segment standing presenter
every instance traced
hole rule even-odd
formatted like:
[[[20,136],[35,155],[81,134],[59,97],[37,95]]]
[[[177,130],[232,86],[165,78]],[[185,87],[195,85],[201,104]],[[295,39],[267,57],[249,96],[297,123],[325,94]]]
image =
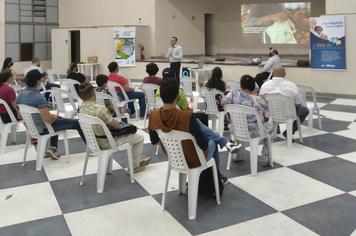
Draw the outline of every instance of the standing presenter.
[[[174,36],[170,39],[170,46],[167,55],[168,60],[169,58],[171,72],[174,74],[177,79],[179,79],[180,75],[181,62],[183,58],[183,47],[177,44],[178,38]]]

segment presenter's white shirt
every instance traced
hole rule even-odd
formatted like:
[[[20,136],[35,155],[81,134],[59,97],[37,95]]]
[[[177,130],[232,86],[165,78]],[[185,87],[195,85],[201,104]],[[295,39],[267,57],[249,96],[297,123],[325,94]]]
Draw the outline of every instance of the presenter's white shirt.
[[[24,76],[26,76],[28,72],[33,70],[37,70],[41,73],[43,73],[43,72],[42,68],[35,65],[32,65],[30,66],[26,68],[25,68],[23,72]]]
[[[170,47],[168,51],[167,56],[169,58],[169,62],[181,62],[181,61],[183,58],[183,50],[182,46],[176,44],[172,47]]]
[[[273,79],[271,80],[266,81],[262,86],[259,93],[262,97],[266,94],[279,94],[293,98],[296,104],[301,104],[301,99],[298,92],[298,88],[296,84],[283,78],[277,77],[273,77]]]
[[[261,70],[260,73],[266,72],[270,72],[270,74],[273,70],[273,66],[274,67],[281,64],[281,60],[279,56],[277,55],[273,55],[275,56],[270,57],[267,61],[264,66]]]

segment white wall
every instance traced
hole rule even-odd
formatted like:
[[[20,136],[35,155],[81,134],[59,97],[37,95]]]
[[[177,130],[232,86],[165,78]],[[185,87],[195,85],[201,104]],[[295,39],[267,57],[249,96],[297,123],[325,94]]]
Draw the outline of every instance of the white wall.
[[[5,22],[5,0],[0,0],[0,58],[4,58],[5,56]]]
[[[356,14],[356,1],[354,0],[326,0],[326,10],[327,14]]]

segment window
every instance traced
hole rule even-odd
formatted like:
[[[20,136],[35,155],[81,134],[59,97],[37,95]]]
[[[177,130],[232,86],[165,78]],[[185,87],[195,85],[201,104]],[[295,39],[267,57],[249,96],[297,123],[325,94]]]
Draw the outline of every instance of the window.
[[[26,61],[30,60],[34,57],[38,57],[42,60],[51,60],[51,29],[58,27],[58,0],[5,0],[5,53],[7,57],[12,57],[14,61]]]

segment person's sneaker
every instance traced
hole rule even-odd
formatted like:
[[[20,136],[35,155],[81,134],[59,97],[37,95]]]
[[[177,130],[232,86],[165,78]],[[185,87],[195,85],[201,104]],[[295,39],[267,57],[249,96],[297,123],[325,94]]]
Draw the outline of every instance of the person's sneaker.
[[[229,182],[228,177],[224,176],[221,176],[222,181],[224,186],[226,186]]]
[[[141,166],[147,166],[150,162],[152,158],[150,157],[146,157],[142,159],[141,158],[140,165]]]
[[[239,149],[242,145],[241,143],[237,144],[233,142],[229,141],[228,142],[225,146],[228,150],[229,152],[235,154],[233,153],[237,153]]]
[[[145,166],[137,166],[139,167],[135,167],[133,171],[134,173],[138,173],[144,171],[145,170]]]
[[[45,155],[45,157],[50,158],[54,160],[58,160],[60,156],[55,147],[50,147],[46,150]]]

